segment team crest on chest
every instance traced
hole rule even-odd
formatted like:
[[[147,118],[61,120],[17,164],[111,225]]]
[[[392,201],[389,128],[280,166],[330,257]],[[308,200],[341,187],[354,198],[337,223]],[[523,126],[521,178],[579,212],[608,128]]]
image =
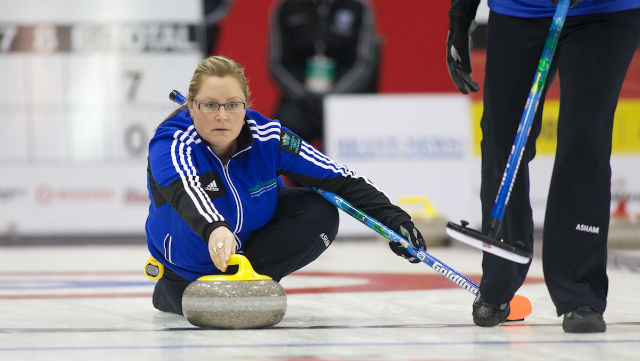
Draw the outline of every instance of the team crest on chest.
[[[294,155],[298,155],[301,149],[302,141],[300,137],[290,132],[283,131],[281,135],[280,144],[280,148]]]

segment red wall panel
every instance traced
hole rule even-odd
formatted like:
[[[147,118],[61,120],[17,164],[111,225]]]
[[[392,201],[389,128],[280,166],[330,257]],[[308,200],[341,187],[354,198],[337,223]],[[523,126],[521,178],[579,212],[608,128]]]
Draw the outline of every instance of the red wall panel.
[[[387,93],[418,92],[439,92],[456,90],[449,78],[446,67],[445,58],[446,37],[448,28],[448,17],[449,1],[411,0],[373,0],[379,30],[384,40],[383,56],[381,68],[381,76],[380,91]]]
[[[380,73],[380,92],[389,93],[455,91],[455,87],[450,83],[445,63],[445,46],[448,20],[447,15],[449,1],[413,0],[371,0],[377,24],[377,28],[384,41]],[[227,16],[222,20],[216,53],[225,55],[235,59],[245,67],[252,91],[254,103],[253,107],[268,116],[272,115],[278,99],[279,92],[270,76],[267,63],[269,24],[277,0],[235,0]]]

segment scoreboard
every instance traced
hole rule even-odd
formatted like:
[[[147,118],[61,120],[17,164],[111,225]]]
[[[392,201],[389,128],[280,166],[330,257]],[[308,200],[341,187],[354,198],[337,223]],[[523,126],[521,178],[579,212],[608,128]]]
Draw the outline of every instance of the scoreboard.
[[[202,58],[202,10],[200,1],[96,0],[22,0],[18,2],[1,0],[0,21],[0,146],[0,236],[75,234],[143,234],[148,200],[146,193],[146,166],[147,144],[156,127],[175,107],[167,97],[172,88],[185,92],[195,67]]]

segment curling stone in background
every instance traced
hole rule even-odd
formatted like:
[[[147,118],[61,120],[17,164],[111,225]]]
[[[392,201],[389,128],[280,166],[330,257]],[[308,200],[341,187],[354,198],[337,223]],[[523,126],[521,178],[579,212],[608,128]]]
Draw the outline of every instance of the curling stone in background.
[[[409,196],[399,198],[398,204],[410,214],[415,225],[420,231],[426,243],[427,247],[440,246],[447,246],[449,243],[449,238],[446,232],[446,228],[447,220],[440,215],[427,198],[420,196]]]
[[[636,249],[640,248],[640,214],[632,215],[627,211],[628,197],[622,197],[619,199],[615,210],[611,213],[607,244],[609,249]]]
[[[286,293],[279,283],[266,276],[257,274],[245,256],[233,254],[229,260],[228,265],[238,265],[238,273],[231,275],[212,275],[200,277],[185,289],[182,299],[183,314],[190,323],[196,326],[206,328],[236,329],[259,328],[268,327],[276,324],[282,320],[286,310]]]

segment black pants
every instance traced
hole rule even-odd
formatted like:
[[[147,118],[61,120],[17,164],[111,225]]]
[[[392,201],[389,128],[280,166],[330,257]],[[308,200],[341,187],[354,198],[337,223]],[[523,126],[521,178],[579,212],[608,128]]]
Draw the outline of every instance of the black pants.
[[[622,84],[631,59],[640,42],[640,10],[625,11],[567,18],[552,64],[547,87],[557,70],[561,93],[557,135],[557,148],[546,210],[543,238],[543,264],[545,279],[558,316],[580,305],[587,305],[600,312],[605,312],[608,285],[606,272],[607,244],[611,195],[611,177],[610,162],[613,118]],[[482,133],[482,176],[481,195],[484,231],[488,231],[488,222],[525,103],[550,25],[550,18],[521,19],[492,13],[489,18],[486,68],[484,90],[484,110],[481,122]],[[507,243],[524,242],[528,249],[533,249],[533,223],[529,195],[529,163],[535,156],[535,141],[541,130],[542,99],[538,109],[503,220],[502,237]],[[522,265],[485,253],[483,259],[483,275],[479,290],[488,301],[496,303],[508,302],[524,281],[530,265]]]
[[[337,208],[313,192],[304,188],[286,188],[279,191],[277,208],[273,217],[269,223],[262,228],[254,232],[246,242],[243,253],[248,259],[256,272],[269,276],[279,282],[283,277],[305,266],[322,254],[336,237],[339,221]],[[156,284],[153,295],[153,304],[158,310],[182,314],[182,294],[191,281],[185,279],[165,267],[165,275]],[[234,266],[230,266],[228,270],[233,271]]]

